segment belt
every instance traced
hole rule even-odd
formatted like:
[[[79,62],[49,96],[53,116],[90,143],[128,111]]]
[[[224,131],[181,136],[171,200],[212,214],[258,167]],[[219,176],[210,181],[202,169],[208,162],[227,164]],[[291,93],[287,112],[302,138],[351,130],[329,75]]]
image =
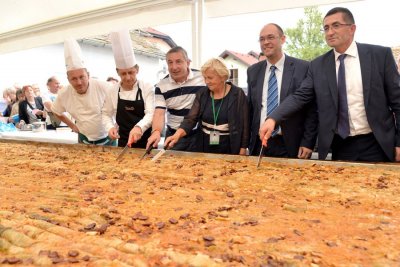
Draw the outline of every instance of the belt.
[[[101,145],[105,145],[112,142],[113,140],[108,137],[108,136],[104,138],[94,141],[89,141],[87,137],[84,135],[80,133],[78,135],[79,140],[83,143],[86,144]]]
[[[219,135],[224,136],[230,135],[228,131],[227,133],[225,132],[220,132],[216,130],[213,131],[218,132],[219,132]],[[202,131],[207,134],[210,135],[212,131],[208,130],[204,128],[202,128]]]

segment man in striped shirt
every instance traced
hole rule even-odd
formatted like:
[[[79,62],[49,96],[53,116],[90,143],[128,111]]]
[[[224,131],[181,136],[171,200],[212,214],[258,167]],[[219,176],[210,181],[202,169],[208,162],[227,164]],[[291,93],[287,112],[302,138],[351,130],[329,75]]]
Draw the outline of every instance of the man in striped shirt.
[[[205,86],[204,80],[199,70],[190,70],[190,61],[185,50],[181,47],[177,46],[169,50],[166,55],[169,74],[156,85],[155,94],[155,110],[152,123],[152,134],[148,140],[147,147],[151,146],[156,147],[160,141],[162,132],[165,124],[165,115],[167,111],[167,126],[166,137],[173,135],[180,125],[184,118],[188,113],[192,106],[196,93],[200,88]],[[177,142],[174,146],[173,150],[189,151],[193,151],[195,143],[193,139],[196,138],[193,131]]]

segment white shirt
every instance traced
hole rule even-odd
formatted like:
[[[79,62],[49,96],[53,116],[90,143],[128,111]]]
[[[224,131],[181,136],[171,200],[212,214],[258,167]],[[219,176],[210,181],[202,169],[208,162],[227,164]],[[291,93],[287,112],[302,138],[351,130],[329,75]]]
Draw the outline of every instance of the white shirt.
[[[49,91],[46,92],[42,94],[42,99],[43,103],[44,103],[48,102],[53,103],[57,97],[57,94],[54,94]],[[52,123],[49,115],[48,117],[47,115],[46,119],[46,123],[47,125],[51,125]],[[65,123],[61,122],[60,126],[66,126]],[[45,105],[44,108],[47,112],[48,110],[47,109]],[[68,113],[63,114],[66,115],[68,115]]]
[[[346,82],[347,98],[349,114],[350,130],[350,136],[365,134],[372,132],[367,119],[364,102],[363,88],[361,70],[360,61],[357,46],[354,40],[347,50],[346,50],[345,54],[347,54],[346,58],[344,59],[345,69]],[[337,75],[340,63],[338,58],[341,54],[335,51],[336,69],[336,75]]]
[[[265,121],[267,113],[267,105],[268,87],[268,83],[271,72],[270,68],[273,64],[269,63],[267,59],[267,65],[264,77],[264,84],[262,94],[261,110],[260,119],[260,129],[261,127]],[[275,64],[274,65],[276,66],[275,73],[277,81],[278,91],[278,106],[280,102],[280,96],[282,80],[285,57],[285,53],[283,55],[279,61]]]
[[[49,102],[53,103],[57,97],[57,94],[54,94],[49,91],[48,91],[44,93],[43,92],[42,99],[43,103],[48,102]]]
[[[138,90],[138,83],[141,90],[144,102],[145,115],[135,126],[140,127],[143,133],[152,126],[152,120],[154,112],[154,87],[150,83],[146,83],[138,80],[133,87],[133,90],[127,91],[121,87],[119,95],[121,99],[135,101]],[[104,105],[102,111],[102,116],[103,124],[107,132],[115,125],[117,109],[118,99],[118,93],[120,86],[120,82],[114,85],[107,93]]]
[[[78,94],[72,86],[70,85],[60,90],[56,99],[52,106],[52,111],[58,115],[60,115],[64,112],[68,112],[75,120],[79,131],[87,137],[90,141],[94,141],[107,137],[108,133],[103,126],[102,121],[101,110],[103,106],[107,90],[109,90],[109,83],[93,79],[89,79],[89,86],[85,94]]]

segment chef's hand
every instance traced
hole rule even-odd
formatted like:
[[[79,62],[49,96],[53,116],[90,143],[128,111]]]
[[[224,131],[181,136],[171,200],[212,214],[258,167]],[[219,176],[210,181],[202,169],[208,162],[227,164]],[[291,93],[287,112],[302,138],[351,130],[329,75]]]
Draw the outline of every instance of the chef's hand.
[[[109,137],[114,140],[119,138],[120,136],[119,137],[118,129],[115,127],[113,127],[109,129],[108,135]]]
[[[154,130],[151,135],[148,139],[146,147],[147,150],[150,146],[154,146],[152,147],[157,148],[159,141],[160,143],[161,138],[161,134],[159,130]]]
[[[303,159],[308,159],[310,158],[312,154],[312,150],[306,147],[299,147],[298,156],[298,158]]]
[[[129,134],[128,145],[130,148],[132,143],[136,143],[137,141],[141,139],[142,135],[142,131],[140,127],[138,126],[134,126],[136,127],[133,127]]]
[[[272,133],[275,128],[276,123],[273,119],[269,118],[263,123],[263,124],[260,129],[259,132],[260,139],[262,143],[262,145],[266,147],[268,139],[271,137]]]
[[[73,124],[72,127],[70,125],[71,130],[76,133],[79,133],[80,132],[79,129],[76,124]]]

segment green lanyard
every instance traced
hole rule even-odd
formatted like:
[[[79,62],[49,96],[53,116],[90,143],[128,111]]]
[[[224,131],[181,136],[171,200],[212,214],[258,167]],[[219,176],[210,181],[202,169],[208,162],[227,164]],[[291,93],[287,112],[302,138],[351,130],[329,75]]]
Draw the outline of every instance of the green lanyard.
[[[217,113],[215,113],[215,107],[214,98],[214,94],[212,91],[212,107],[214,122],[214,126],[216,126],[217,122],[217,120],[221,107],[223,103],[224,97],[225,99],[226,87],[226,83],[224,86],[224,94],[220,105],[218,109]]]

